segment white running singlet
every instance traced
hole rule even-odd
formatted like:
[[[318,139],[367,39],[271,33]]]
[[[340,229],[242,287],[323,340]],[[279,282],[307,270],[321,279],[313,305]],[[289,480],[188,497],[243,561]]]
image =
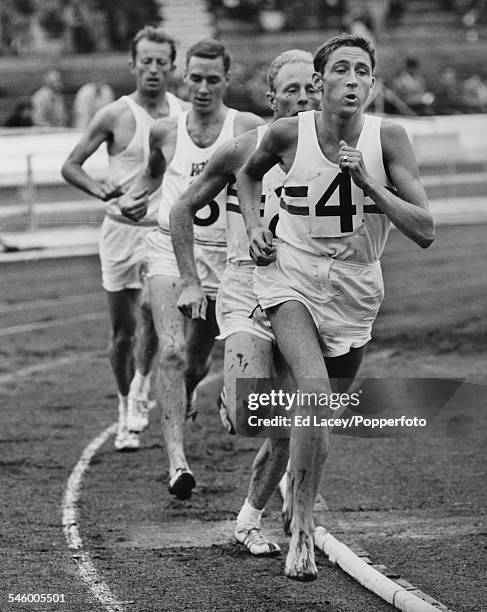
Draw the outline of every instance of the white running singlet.
[[[147,111],[129,96],[120,97],[129,107],[135,119],[135,129],[132,139],[126,148],[118,154],[109,156],[108,179],[126,191],[138,176],[146,168],[149,157],[149,135],[151,127],[157,121]],[[159,187],[150,197],[148,210],[146,216],[139,222],[131,221],[122,215],[115,199],[108,203],[107,216],[123,223],[138,226],[156,226],[157,210],[161,192]],[[169,107],[169,117],[179,116],[183,111],[179,99],[168,91],[166,95]]]
[[[364,196],[363,191],[356,186],[347,172],[341,172],[339,165],[331,162],[324,156],[318,141],[315,122],[315,111],[306,111],[298,115],[299,125],[296,155],[292,165],[284,180],[281,200],[277,235],[279,239],[302,251],[316,255],[324,255],[338,260],[368,263],[378,260],[383,251],[391,223],[370,198]],[[361,151],[368,173],[385,186],[389,184],[383,163],[380,135],[381,117],[365,115],[362,129],[356,148]]]
[[[165,172],[162,185],[162,198],[159,206],[158,215],[159,228],[162,233],[170,235],[169,220],[170,210],[177,199],[189,186],[194,179],[203,171],[211,156],[222,144],[234,137],[234,124],[237,113],[236,109],[228,109],[219,135],[213,144],[203,148],[196,145],[191,138],[187,129],[188,112],[184,111],[178,118],[176,145],[174,155]],[[197,244],[212,247],[225,246],[225,207],[227,190],[225,187],[212,201],[199,210],[195,217],[194,224],[194,237]]]
[[[226,207],[227,233],[227,262],[251,262],[249,251],[249,241],[239,203],[235,182],[228,186],[228,197]],[[269,228],[276,237],[276,228],[279,217],[279,203],[285,174],[277,164],[263,176],[260,213],[265,227]],[[257,126],[257,133],[256,148],[258,147],[269,125]]]

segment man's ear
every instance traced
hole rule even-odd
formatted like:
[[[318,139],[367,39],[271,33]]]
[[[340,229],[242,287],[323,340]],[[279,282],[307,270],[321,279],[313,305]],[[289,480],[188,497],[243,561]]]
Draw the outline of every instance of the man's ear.
[[[266,93],[266,97],[270,107],[274,112],[277,110],[277,105],[275,96],[275,92],[269,91]]]
[[[318,91],[323,91],[323,76],[322,74],[318,72],[314,72],[312,78],[312,84],[314,89]]]
[[[371,84],[369,90],[369,94],[370,94],[374,91],[376,82],[376,80],[374,76],[371,79]]]

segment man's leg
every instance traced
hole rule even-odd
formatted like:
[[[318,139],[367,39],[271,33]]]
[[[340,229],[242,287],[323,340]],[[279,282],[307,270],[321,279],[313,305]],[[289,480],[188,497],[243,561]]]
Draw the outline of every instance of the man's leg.
[[[119,413],[119,426],[114,446],[119,450],[136,450],[140,445],[138,438],[127,431],[127,397],[134,372],[134,348],[136,331],[138,302],[140,291],[136,289],[125,289],[117,292],[106,292],[111,326],[109,350],[109,358],[117,385],[119,401],[118,409]]]
[[[140,300],[138,334],[135,349],[135,374],[131,382],[128,397],[127,425],[129,430],[136,432],[141,432],[146,428],[149,422],[149,394],[152,365],[157,351],[158,341],[153,319],[147,280],[145,280]]]
[[[245,544],[252,554],[261,555],[274,555],[280,552],[278,545],[270,541],[261,534],[260,523],[263,510],[279,481],[286,466],[288,458],[288,440],[271,439],[264,441],[253,462],[252,475],[247,497],[238,515],[235,535],[238,541]],[[237,332],[229,336],[225,341],[224,380],[226,403],[229,419],[235,427],[240,416],[237,412],[236,398],[237,394],[236,384],[237,378],[271,378],[272,374],[273,351],[272,342],[245,332]]]
[[[293,507],[291,525],[291,540],[285,566],[285,574],[291,578],[303,581],[313,580],[318,576],[314,558],[314,534],[313,505],[318,489],[322,470],[328,451],[328,430],[324,426],[311,431],[306,427],[292,427],[291,431],[290,456],[290,471]],[[314,394],[331,393],[330,382],[326,373],[325,362],[321,350],[318,333],[310,314],[304,305],[297,301],[291,300],[267,310],[275,335],[277,344],[284,358],[289,365],[296,381],[296,387],[300,392]],[[293,411],[293,417],[300,414],[318,414],[320,408],[316,405],[309,405],[304,412],[298,409]]]
[[[185,319],[186,328],[185,332],[186,342],[187,364],[184,374],[187,398],[186,413],[186,418],[195,418],[197,410],[195,404],[196,397],[195,390],[197,386],[203,379],[209,371],[211,363],[211,352],[215,343],[215,338],[219,332],[215,314],[215,300],[208,299],[206,319]]]
[[[162,411],[162,430],[169,463],[169,491],[179,499],[188,499],[195,485],[195,481],[187,462],[184,451],[184,438],[186,394],[184,375],[187,366],[184,330],[184,318],[177,308],[177,303],[181,290],[180,278],[163,275],[156,275],[149,278],[150,294],[153,317],[159,343],[158,360],[158,368],[155,389],[156,400]]]

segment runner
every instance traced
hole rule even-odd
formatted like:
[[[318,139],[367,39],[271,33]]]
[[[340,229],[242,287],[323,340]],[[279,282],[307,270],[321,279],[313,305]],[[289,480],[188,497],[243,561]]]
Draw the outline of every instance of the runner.
[[[221,419],[228,432],[234,433],[237,420],[236,395],[236,378],[271,378],[273,374],[274,337],[267,318],[258,306],[253,289],[253,277],[254,265],[249,255],[249,244],[234,185],[228,191],[226,230],[228,248],[226,265],[217,299],[217,315],[220,331],[219,339],[225,339],[224,378],[224,390],[219,401]],[[228,184],[232,184],[236,173],[257,146],[268,126],[260,127],[224,144],[212,157],[204,171],[178,200],[171,210],[171,231],[174,249],[184,287],[177,305],[187,317],[199,317],[205,310],[206,298],[201,286],[194,254],[193,220],[196,213]],[[248,495],[237,519],[236,537],[254,555],[270,555],[279,553],[279,546],[265,538],[260,527],[262,511],[284,472],[288,458],[288,439],[270,439],[265,441],[255,460]],[[268,70],[268,101],[274,112],[274,120],[319,107],[319,94],[312,86],[313,58],[309,52],[298,50],[288,50],[274,59]],[[266,227],[275,228],[279,206],[279,196],[284,176],[278,165],[264,176],[261,214]]]
[[[149,166],[146,172],[133,188],[134,193],[146,189],[150,192],[162,182],[162,197],[158,216],[159,228],[148,235],[148,276],[152,309],[159,342],[159,383],[157,387],[157,396],[163,412],[163,433],[169,460],[169,492],[180,499],[189,499],[196,482],[184,454],[184,435],[185,417],[195,416],[195,388],[208,372],[210,365],[210,355],[218,330],[215,315],[215,299],[226,259],[225,222],[226,188],[217,194],[204,208],[194,221],[199,272],[207,302],[197,317],[189,321],[178,311],[177,304],[183,286],[172,247],[169,220],[170,209],[177,199],[197,176],[202,173],[212,154],[226,141],[264,123],[258,116],[228,108],[222,103],[229,80],[230,57],[224,46],[216,40],[206,39],[195,44],[188,50],[184,77],[192,107],[176,119],[162,120],[151,129]]]
[[[374,86],[375,53],[370,41],[359,36],[341,35],[329,40],[318,49],[314,58],[314,86],[321,91],[321,111],[311,111],[277,121],[266,133],[260,145],[245,165],[238,178],[239,197],[250,240],[251,255],[257,265],[254,288],[259,302],[269,316],[278,346],[293,373],[299,392],[309,394],[309,404],[294,411],[293,416],[311,415],[321,418],[324,408],[314,399],[332,393],[330,379],[338,379],[338,391],[343,391],[356,374],[383,296],[383,283],[379,260],[392,221],[400,231],[425,249],[434,241],[434,227],[410,142],[404,129],[395,122],[364,114],[364,106]],[[291,540],[284,573],[292,579],[307,581],[317,577],[313,545],[313,506],[328,448],[327,427],[314,428],[293,426],[290,446]],[[278,163],[285,172],[277,235],[280,242],[276,252],[270,231],[262,226],[259,212],[262,176]]]
[[[107,212],[101,228],[100,253],[103,286],[107,294],[111,331],[109,355],[117,386],[119,418],[115,446],[118,450],[136,450],[140,445],[138,433],[148,422],[148,396],[151,365],[157,350],[157,339],[148,302],[141,294],[142,286],[141,270],[145,255],[145,235],[156,223],[158,193],[153,193],[149,204],[146,192],[141,191],[130,196],[122,196],[147,164],[149,129],[157,118],[180,115],[186,104],[167,91],[168,79],[175,67],[175,41],[160,29],[146,26],[135,35],[131,45],[131,71],[135,79],[135,91],[102,108],[91,121],[81,139],[63,165],[62,173],[65,180],[86,192],[108,203]],[[82,166],[102,144],[106,143],[109,159],[108,179],[101,181],[90,176]],[[149,205],[147,215],[141,220],[134,218],[134,212]],[[137,318],[141,313],[141,327],[134,356]],[[131,417],[131,428],[127,427],[128,411]]]

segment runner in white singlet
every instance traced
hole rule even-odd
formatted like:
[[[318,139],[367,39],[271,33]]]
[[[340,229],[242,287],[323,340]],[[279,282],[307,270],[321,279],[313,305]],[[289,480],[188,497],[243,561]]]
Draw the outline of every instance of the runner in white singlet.
[[[318,49],[314,58],[314,86],[321,91],[321,110],[278,121],[267,132],[258,148],[246,163],[237,180],[240,202],[249,235],[252,258],[258,266],[255,276],[255,294],[270,318],[277,344],[292,372],[299,392],[308,399],[308,404],[292,410],[289,492],[287,513],[292,535],[285,566],[285,575],[297,580],[313,580],[317,575],[313,544],[313,507],[328,447],[327,427],[313,427],[314,422],[328,415],[317,399],[332,394],[332,379],[334,392],[345,392],[358,369],[383,292],[379,261],[390,222],[424,249],[434,241],[434,226],[411,146],[405,131],[398,123],[364,116],[364,106],[374,85],[375,52],[369,40],[353,35],[340,35],[329,40]],[[262,177],[276,163],[286,171],[277,233],[280,240],[276,253],[271,234],[261,223],[259,214],[260,184]],[[299,417],[310,416],[310,426],[299,426]]]
[[[254,265],[249,254],[249,243],[235,188],[234,176],[259,143],[268,126],[261,126],[225,144],[214,154],[203,173],[179,199],[171,211],[171,231],[176,256],[185,286],[181,294],[178,305],[182,312],[190,317],[198,314],[206,301],[193,252],[193,218],[209,199],[213,198],[225,184],[229,183],[226,212],[227,262],[217,298],[217,313],[221,338],[225,340],[224,379],[225,390],[219,399],[220,416],[227,430],[234,434],[234,425],[243,414],[236,409],[236,378],[271,378],[273,374],[273,335],[268,319],[258,306],[253,288]],[[236,536],[254,555],[270,555],[279,553],[279,547],[264,536],[260,527],[262,511],[280,478],[288,460],[288,440],[272,439],[264,443],[254,463],[253,473],[247,497],[237,519]],[[268,101],[274,112],[274,119],[299,113],[319,106],[319,96],[312,86],[313,59],[309,51],[289,50],[277,57],[270,65],[268,73]],[[264,226],[275,232],[284,173],[276,164],[264,177],[260,208],[260,213]]]
[[[130,196],[124,195],[148,163],[150,129],[157,118],[179,115],[187,105],[166,90],[168,77],[174,69],[175,42],[161,30],[148,26],[138,32],[132,42],[131,70],[136,82],[135,92],[101,108],[88,126],[83,136],[63,165],[63,176],[69,182],[103,201],[108,202],[107,212],[101,228],[100,253],[103,286],[107,294],[111,326],[110,360],[117,384],[119,400],[119,426],[114,446],[119,450],[135,450],[141,445],[137,433],[147,424],[149,380],[152,361],[157,349],[157,339],[148,302],[142,294],[142,268],[145,257],[145,236],[150,229],[156,226],[157,194],[148,199],[146,192],[140,191]],[[106,142],[109,162],[108,175],[104,181],[96,180],[83,169],[83,165],[102,144]],[[136,322],[140,306],[142,323],[135,352]],[[139,218],[140,210],[147,211],[143,218]]]
[[[184,454],[184,434],[185,418],[195,413],[195,388],[209,370],[210,356],[218,330],[215,315],[215,299],[226,258],[225,221],[226,190],[224,185],[207,201],[195,220],[196,259],[205,294],[205,308],[191,322],[184,318],[176,306],[183,286],[172,247],[169,222],[170,210],[176,200],[203,171],[212,154],[223,143],[265,122],[253,114],[238,112],[225,106],[223,99],[229,80],[230,57],[224,46],[216,40],[208,39],[195,44],[188,50],[185,77],[192,108],[176,120],[161,120],[151,130],[150,142],[151,146],[149,165],[141,180],[133,187],[134,191],[146,187],[150,192],[162,182],[162,197],[158,215],[159,228],[150,233],[147,240],[147,275],[150,289],[152,309],[159,342],[159,383],[157,395],[163,414],[163,433],[169,460],[169,492],[180,499],[189,499],[196,483]]]

